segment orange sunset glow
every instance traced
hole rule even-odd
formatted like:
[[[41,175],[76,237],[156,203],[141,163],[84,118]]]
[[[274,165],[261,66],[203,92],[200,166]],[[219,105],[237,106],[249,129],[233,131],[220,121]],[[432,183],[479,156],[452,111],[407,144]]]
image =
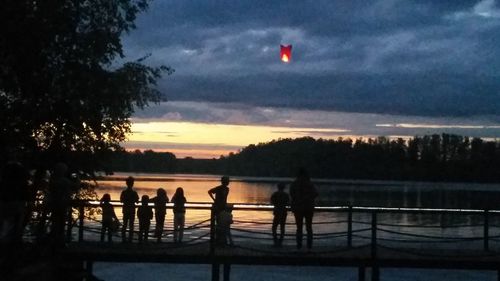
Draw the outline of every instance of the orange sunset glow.
[[[152,149],[156,151],[168,151],[174,153],[179,158],[190,156],[197,158],[217,158],[221,155],[226,155],[250,144],[256,144],[282,138],[294,138],[306,136],[332,138],[348,134],[349,130],[341,129],[301,128],[249,125],[208,124],[206,123],[184,122],[148,122],[146,123],[133,123],[132,128],[132,133],[129,137],[129,140],[123,145],[129,150],[138,149],[142,150],[147,149]]]

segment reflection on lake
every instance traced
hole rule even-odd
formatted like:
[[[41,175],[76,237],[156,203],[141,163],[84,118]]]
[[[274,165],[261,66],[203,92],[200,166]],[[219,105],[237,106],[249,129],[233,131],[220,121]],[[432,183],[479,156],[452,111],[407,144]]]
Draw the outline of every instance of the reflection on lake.
[[[331,181],[321,180],[315,182],[319,195],[317,202],[317,206],[349,205],[364,206],[399,207],[451,208],[472,209],[500,209],[500,185],[494,184],[452,183],[405,182],[363,181]],[[157,188],[164,188],[170,198],[177,187],[183,187],[188,202],[211,202],[207,192],[210,188],[219,185],[220,176],[202,175],[169,175],[147,174],[132,174],[136,179],[134,188],[138,191],[139,195],[145,195],[154,196]],[[271,195],[276,189],[276,184],[280,181],[290,183],[292,178],[253,178],[231,177],[229,202],[236,203],[267,204]],[[107,180],[99,182],[98,194],[110,193],[113,199],[118,199],[121,192],[125,186],[124,179],[130,174],[118,174],[114,179],[121,177],[123,180]]]
[[[473,209],[500,209],[500,186],[492,184],[452,183],[394,182],[370,181],[330,181],[323,180],[315,182],[319,194],[317,206],[334,206],[351,204],[357,206],[402,207],[448,208]],[[378,222],[388,230],[442,236],[477,237],[483,234],[482,224],[484,220],[483,214],[472,215],[460,214],[431,214],[385,213],[379,215]],[[157,188],[164,188],[170,198],[177,187],[183,187],[188,202],[211,202],[207,193],[209,189],[220,184],[218,176],[196,175],[178,175],[132,174],[136,179],[134,187],[140,196],[144,195],[155,196]],[[268,204],[270,196],[276,189],[276,184],[281,181],[291,183],[291,178],[253,178],[231,177],[229,203]],[[235,210],[234,214],[236,222],[233,228],[263,230],[269,231],[270,225],[256,223],[270,222],[272,218],[272,211],[241,211]],[[319,235],[338,231],[345,231],[346,223],[328,224],[321,224],[321,222],[346,221],[346,212],[316,212],[314,220],[317,224],[314,232]],[[113,200],[118,200],[121,192],[125,186],[124,179],[130,174],[117,174],[110,180],[99,181],[98,194],[110,193]],[[353,215],[353,229],[363,229],[367,227],[372,217],[368,212],[358,212]],[[208,210],[191,210],[186,213],[186,224],[190,225],[209,218]],[[500,217],[496,214],[490,214],[490,235],[494,236],[500,233]],[[354,240],[354,244],[365,243],[369,233],[358,233]],[[287,233],[294,234],[293,215],[289,213]],[[411,228],[392,226],[392,224],[425,226],[431,228]],[[469,244],[472,248],[480,245],[481,241],[473,241]],[[381,233],[380,238],[391,238],[391,233]],[[170,227],[171,211],[167,215],[167,227]],[[121,211],[117,209],[117,214],[121,216]],[[458,224],[466,227],[456,228]],[[456,243],[462,247],[464,244]],[[322,244],[320,239],[317,243]]]

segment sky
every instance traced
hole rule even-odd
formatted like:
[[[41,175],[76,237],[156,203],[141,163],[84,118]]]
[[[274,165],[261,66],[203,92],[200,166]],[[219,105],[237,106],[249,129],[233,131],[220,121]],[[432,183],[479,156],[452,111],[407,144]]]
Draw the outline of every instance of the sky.
[[[174,74],[162,78],[157,85],[168,100],[136,112],[132,119],[132,134],[124,145],[127,149],[149,149],[174,152],[177,157],[217,158],[246,146],[275,139],[308,136],[319,138],[390,136],[406,138],[422,134],[447,133],[494,139],[500,137],[500,3],[494,0],[467,1],[403,0],[330,0],[270,1],[266,0],[190,1],[156,0],[151,2],[149,10],[138,17],[136,29],[123,37],[125,59],[134,60],[150,55],[145,63],[153,66],[168,65],[175,69]],[[279,44],[293,45],[291,62],[285,64],[279,60]]]

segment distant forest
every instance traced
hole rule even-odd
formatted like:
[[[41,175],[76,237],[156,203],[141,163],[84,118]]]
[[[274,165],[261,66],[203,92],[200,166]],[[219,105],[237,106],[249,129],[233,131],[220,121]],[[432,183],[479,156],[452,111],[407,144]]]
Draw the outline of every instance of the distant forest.
[[[110,171],[176,173],[194,173],[223,174],[245,176],[293,176],[298,167],[306,167],[313,178],[404,180],[452,181],[500,182],[500,142],[446,134],[438,134],[412,138],[407,140],[401,138],[395,139],[380,137],[373,139],[348,139],[340,138],[336,140],[316,139],[309,137],[274,140],[270,142],[247,146],[237,153],[222,156],[218,159],[196,159],[190,158],[176,159],[175,154],[155,152],[150,150],[130,152],[122,151],[113,153],[106,165]]]

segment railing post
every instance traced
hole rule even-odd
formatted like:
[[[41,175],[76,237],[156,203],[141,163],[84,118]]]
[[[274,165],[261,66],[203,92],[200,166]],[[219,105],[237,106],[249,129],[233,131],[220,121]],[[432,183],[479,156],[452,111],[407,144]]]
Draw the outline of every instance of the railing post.
[[[212,266],[212,281],[219,281],[220,279],[220,265],[217,263],[213,263]]]
[[[488,251],[489,249],[489,212],[487,208],[485,211],[484,209],[484,227],[483,232],[484,230],[484,236],[483,243],[484,251]]]
[[[373,260],[375,260],[377,256],[377,215],[376,211],[372,211],[372,215],[371,234],[371,256]]]
[[[349,248],[352,247],[352,205],[349,205],[348,210],[348,214],[347,231],[347,245]]]
[[[223,281],[230,281],[230,276],[231,264],[227,263],[224,263],[223,268]]]
[[[90,277],[93,276],[93,261],[88,260],[86,261],[85,262],[85,268],[87,279],[88,281]]]
[[[79,204],[79,226],[78,241],[81,242],[83,241],[84,227],[84,205],[83,201],[80,201]]]
[[[379,281],[380,279],[380,275],[379,268],[377,264],[377,214],[375,210],[372,213],[371,240],[371,253],[372,263],[371,280],[374,281]]]
[[[211,208],[210,225],[210,254],[213,255],[215,250],[216,238],[215,211],[213,204]]]
[[[358,281],[365,281],[365,267],[363,266],[359,266],[358,269]]]
[[[65,240],[69,243],[72,239],[73,220],[72,212],[73,210],[73,205],[71,202],[71,205],[65,211],[64,216],[66,216],[66,224],[65,224],[67,227],[66,232],[66,236]]]

